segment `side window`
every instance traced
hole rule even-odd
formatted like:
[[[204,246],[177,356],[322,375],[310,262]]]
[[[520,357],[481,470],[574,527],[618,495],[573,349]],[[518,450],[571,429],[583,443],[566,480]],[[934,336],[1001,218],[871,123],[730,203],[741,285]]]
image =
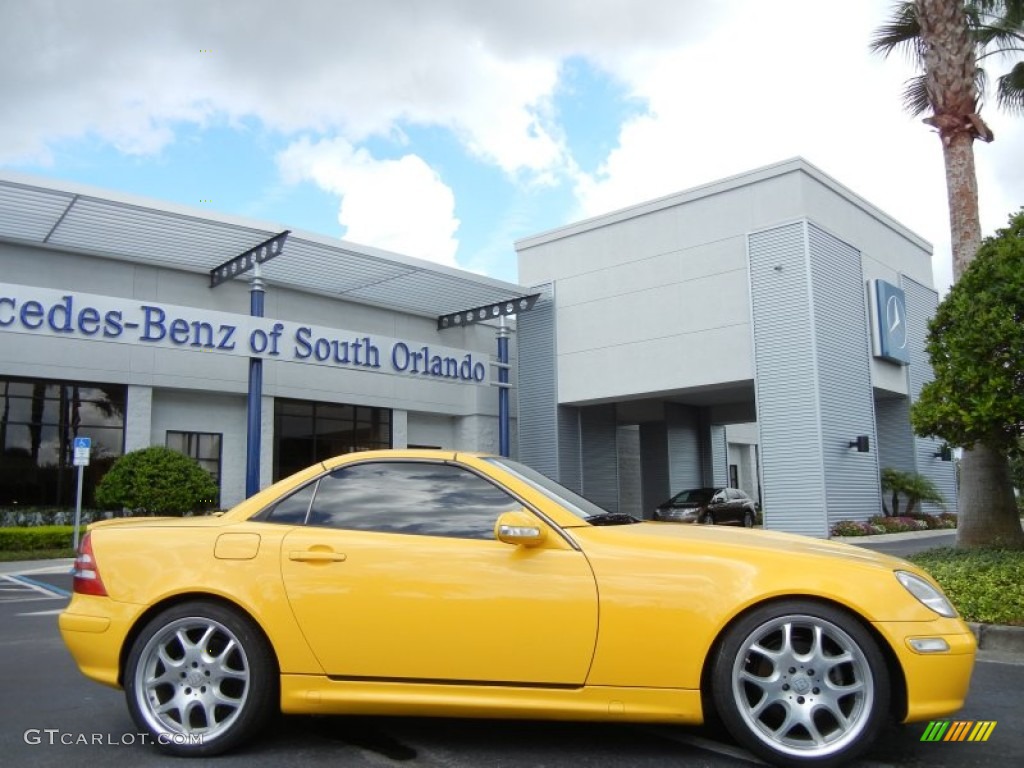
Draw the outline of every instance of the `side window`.
[[[495,520],[504,512],[522,508],[521,504],[496,486],[467,470],[446,464],[406,462],[374,462],[341,468],[321,478],[308,521],[312,525],[354,530],[476,539],[492,539]]]
[[[317,484],[316,482],[311,482],[278,502],[266,513],[261,514],[261,518],[267,522],[291,525],[301,525],[305,522]]]
[[[729,488],[726,492],[729,500],[737,500],[743,497],[739,492],[734,489]]]

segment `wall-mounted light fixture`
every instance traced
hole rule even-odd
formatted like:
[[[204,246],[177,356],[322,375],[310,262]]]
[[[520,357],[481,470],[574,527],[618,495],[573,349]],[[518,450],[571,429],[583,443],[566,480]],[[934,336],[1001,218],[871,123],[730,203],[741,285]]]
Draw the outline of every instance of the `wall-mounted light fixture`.
[[[859,453],[867,453],[870,449],[869,435],[861,435],[849,441],[849,448],[856,448]]]
[[[945,462],[952,461],[952,449],[948,444],[944,444],[940,449],[933,454],[933,458],[937,458]]]

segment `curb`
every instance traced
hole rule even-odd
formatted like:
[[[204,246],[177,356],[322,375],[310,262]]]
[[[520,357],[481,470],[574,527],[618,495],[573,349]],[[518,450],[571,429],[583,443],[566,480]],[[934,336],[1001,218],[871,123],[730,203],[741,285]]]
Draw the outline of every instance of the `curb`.
[[[975,636],[980,650],[1014,654],[1024,658],[1024,627],[1009,626],[973,623],[968,624]]]
[[[827,540],[839,543],[856,544],[867,544],[931,538],[943,536],[956,533],[956,529],[932,529],[928,530],[858,536],[833,536]]]

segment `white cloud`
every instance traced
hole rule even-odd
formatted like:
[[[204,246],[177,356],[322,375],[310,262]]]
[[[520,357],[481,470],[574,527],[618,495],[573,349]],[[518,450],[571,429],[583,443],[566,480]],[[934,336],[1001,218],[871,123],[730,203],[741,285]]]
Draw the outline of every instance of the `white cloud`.
[[[311,181],[324,190],[341,197],[338,220],[345,230],[344,236],[353,241],[455,267],[458,240],[454,237],[460,223],[454,216],[454,195],[435,172],[418,156],[410,154],[396,160],[376,160],[364,149],[357,149],[344,139],[322,140],[314,143],[305,137],[287,147],[276,159],[286,183]]]
[[[951,280],[949,230],[940,142],[925,126],[900,111],[902,83],[912,70],[896,56],[888,61],[870,55],[866,47],[872,32],[891,10],[888,0],[830,5],[827,29],[822,28],[819,1],[793,0],[784,4],[756,2],[732,3],[729,23],[718,28],[698,44],[657,55],[619,61],[617,72],[650,108],[622,126],[618,145],[595,174],[577,176],[578,215],[592,216],[798,155],[802,156],[933,243],[936,287],[943,291]],[[996,144],[976,147],[982,190],[983,226],[1001,225],[1013,205],[1005,190],[1021,190],[1021,131],[1000,137]]]
[[[141,3],[134,0],[51,0],[47,2],[5,3],[0,12],[0,97],[5,105],[5,119],[0,124],[0,162],[45,161],[55,140],[91,135],[129,152],[153,152],[172,139],[175,122],[255,117],[268,127],[286,134],[309,132],[341,136],[356,143],[373,134],[392,135],[402,123],[443,126],[456,132],[474,154],[510,173],[544,174],[565,164],[566,149],[544,116],[562,58],[578,51],[600,57],[635,46],[669,46],[698,33],[709,12],[703,3],[674,0],[559,0],[521,0],[515,4],[469,0],[292,0],[285,6],[274,0],[183,0]]]

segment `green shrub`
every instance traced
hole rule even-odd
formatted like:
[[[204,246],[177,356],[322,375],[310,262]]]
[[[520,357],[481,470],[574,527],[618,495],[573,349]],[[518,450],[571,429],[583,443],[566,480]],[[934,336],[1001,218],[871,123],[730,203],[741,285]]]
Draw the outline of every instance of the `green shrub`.
[[[981,549],[967,550],[943,548],[915,554],[908,558],[928,571],[939,583],[966,621],[1024,626],[1024,590],[1020,587],[1024,580],[1024,551]]]
[[[33,527],[0,528],[0,551],[29,551],[68,548],[72,546],[73,534],[73,526],[37,526]]]
[[[191,458],[164,447],[151,447],[128,453],[118,459],[96,487],[95,495],[96,503],[106,509],[126,508],[136,513],[180,515],[214,506],[219,490],[210,475]]]

